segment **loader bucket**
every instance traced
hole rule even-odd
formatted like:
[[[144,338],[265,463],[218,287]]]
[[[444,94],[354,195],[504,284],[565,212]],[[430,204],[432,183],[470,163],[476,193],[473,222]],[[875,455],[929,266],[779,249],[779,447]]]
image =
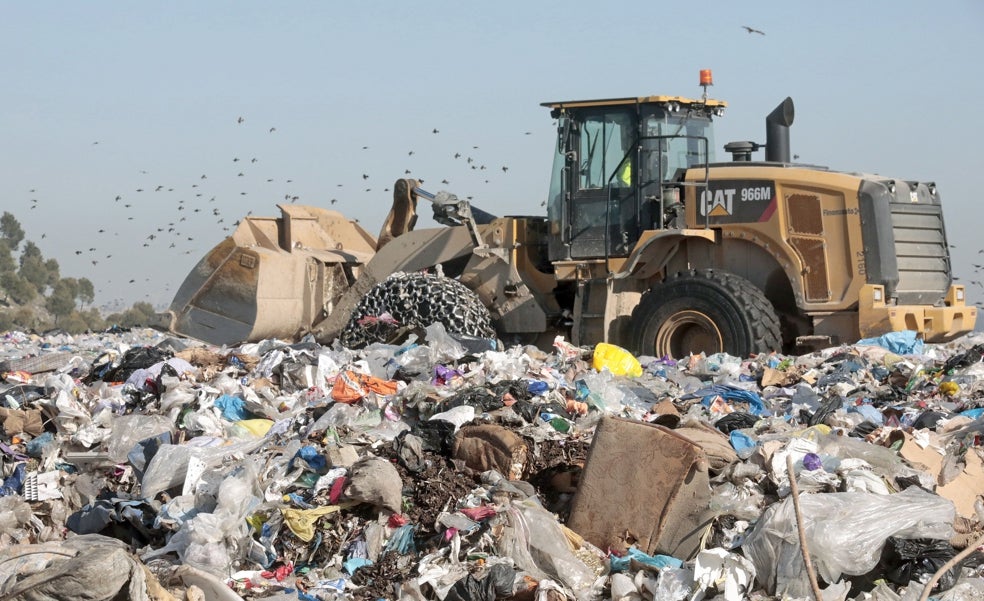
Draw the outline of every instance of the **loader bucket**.
[[[328,314],[339,297],[348,289],[355,271],[372,257],[375,241],[363,229],[336,212],[314,207],[281,204],[282,217],[278,218],[248,218],[243,220],[235,232],[207,253],[188,275],[169,306],[170,331],[218,345],[274,338],[291,338]]]

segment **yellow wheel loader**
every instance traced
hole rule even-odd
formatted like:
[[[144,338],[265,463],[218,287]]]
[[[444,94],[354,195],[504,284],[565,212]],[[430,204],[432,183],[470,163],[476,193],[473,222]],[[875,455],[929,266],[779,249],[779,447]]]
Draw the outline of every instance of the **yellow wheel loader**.
[[[722,352],[743,356],[772,350],[790,352],[911,329],[928,342],[946,341],[974,329],[977,309],[966,304],[964,286],[954,285],[939,195],[935,183],[843,172],[790,162],[789,131],[795,113],[789,97],[766,117],[766,143],[733,142],[724,146],[731,160],[716,161],[712,123],[727,103],[705,97],[700,99],[660,96],[545,103],[558,127],[546,216],[495,217],[447,193],[429,194],[410,178],[396,181],[393,207],[378,238],[337,212],[314,206],[280,205],[280,218],[249,217],[199,262],[178,291],[169,310],[170,330],[218,345],[274,337],[290,339],[310,333],[326,344],[357,321],[380,316],[356,315],[359,302],[395,272],[437,271],[461,284],[488,309],[497,336],[505,342],[547,344],[560,333],[579,346],[609,341],[645,355],[684,357],[693,352]],[[418,201],[431,201],[439,228],[414,230]],[[454,323],[454,313],[429,312],[429,319]],[[765,161],[751,159],[764,146]]]

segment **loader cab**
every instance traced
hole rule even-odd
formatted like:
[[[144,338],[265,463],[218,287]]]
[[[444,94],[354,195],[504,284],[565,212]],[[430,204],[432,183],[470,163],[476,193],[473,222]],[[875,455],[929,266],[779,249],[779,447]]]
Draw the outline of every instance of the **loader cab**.
[[[726,103],[719,101],[660,96],[652,97],[545,103],[559,125],[548,202],[548,220],[550,225],[549,256],[551,261],[628,256],[643,231],[679,226],[677,206],[683,197],[681,189],[684,171],[689,168],[714,162],[713,149],[712,116],[722,114]]]

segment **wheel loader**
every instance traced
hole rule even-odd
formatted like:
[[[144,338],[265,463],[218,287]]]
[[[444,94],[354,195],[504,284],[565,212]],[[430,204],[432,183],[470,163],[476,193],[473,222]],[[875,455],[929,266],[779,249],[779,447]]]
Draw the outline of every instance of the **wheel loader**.
[[[558,124],[546,216],[493,216],[448,193],[428,194],[415,179],[396,180],[392,208],[377,238],[340,213],[316,206],[280,205],[281,217],[248,217],[197,264],[178,291],[168,311],[171,331],[217,344],[310,334],[330,344],[350,321],[360,299],[394,272],[437,271],[464,284],[489,310],[498,337],[505,342],[548,345],[558,333],[579,346],[609,341],[643,355],[685,357],[690,353],[725,352],[739,356],[772,351],[793,352],[911,329],[927,342],[945,341],[975,329],[976,307],[966,305],[965,287],[953,284],[939,191],[935,183],[831,170],[823,166],[793,163],[790,158],[789,129],[795,116],[792,98],[787,98],[766,117],[766,143],[743,141],[724,145],[731,160],[716,160],[712,120],[724,114],[727,103],[709,98],[656,96],[543,103]],[[415,229],[417,203],[431,202],[439,228]],[[765,160],[752,159],[762,149]]]

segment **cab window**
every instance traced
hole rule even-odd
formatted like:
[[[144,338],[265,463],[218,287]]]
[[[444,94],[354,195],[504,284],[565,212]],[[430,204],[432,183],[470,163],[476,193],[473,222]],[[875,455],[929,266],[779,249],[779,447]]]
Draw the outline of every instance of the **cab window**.
[[[605,188],[614,174],[633,145],[634,134],[631,115],[626,111],[609,112],[585,117],[580,133],[579,172],[579,186],[580,190]]]

